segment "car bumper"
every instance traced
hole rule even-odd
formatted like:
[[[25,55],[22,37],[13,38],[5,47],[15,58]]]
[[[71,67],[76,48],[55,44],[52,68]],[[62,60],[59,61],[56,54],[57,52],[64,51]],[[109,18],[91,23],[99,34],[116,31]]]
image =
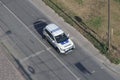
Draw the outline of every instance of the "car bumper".
[[[60,51],[60,53],[67,54],[71,52],[75,49],[75,46],[71,47],[71,48],[64,51]]]

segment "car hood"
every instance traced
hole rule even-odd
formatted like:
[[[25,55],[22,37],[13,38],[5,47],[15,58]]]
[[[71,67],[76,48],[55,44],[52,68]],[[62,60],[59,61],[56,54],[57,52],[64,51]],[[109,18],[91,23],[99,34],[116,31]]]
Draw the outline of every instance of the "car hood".
[[[67,40],[60,43],[58,45],[61,49],[65,49],[70,47],[74,45],[72,41],[69,39],[67,39]]]

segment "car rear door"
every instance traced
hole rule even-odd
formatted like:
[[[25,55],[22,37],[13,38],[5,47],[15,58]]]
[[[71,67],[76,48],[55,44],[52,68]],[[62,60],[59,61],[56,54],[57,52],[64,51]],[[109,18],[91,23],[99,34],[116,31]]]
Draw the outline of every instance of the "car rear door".
[[[52,35],[47,29],[45,29],[46,35],[47,40],[55,47],[56,46],[55,43],[54,37]]]

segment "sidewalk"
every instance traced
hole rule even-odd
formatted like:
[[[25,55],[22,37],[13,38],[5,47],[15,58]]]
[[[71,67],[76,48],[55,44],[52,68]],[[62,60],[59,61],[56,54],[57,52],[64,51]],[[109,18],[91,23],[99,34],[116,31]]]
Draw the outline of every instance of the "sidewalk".
[[[7,39],[4,34],[1,28],[0,28],[0,80],[25,80],[21,74],[15,67],[13,63],[12,64],[7,55],[8,54],[9,54],[6,48],[4,48],[1,42],[3,42],[1,40],[4,39],[4,40]],[[0,23],[0,25],[1,25],[1,24]]]
[[[1,46],[1,43],[0,45],[0,80],[25,80],[19,72],[15,67],[9,60],[5,54],[6,54],[6,50],[5,52]]]
[[[49,7],[41,0],[30,0],[30,2],[34,4],[41,12],[42,10],[42,13],[46,15],[49,20],[50,20],[56,24],[61,26],[65,26],[64,29],[65,32],[67,32],[72,36],[73,36],[74,39],[80,46],[81,47],[85,48],[85,50],[89,51],[87,52],[91,51],[91,54],[89,54],[95,57],[97,58],[95,59],[97,59],[103,64],[107,67],[113,72],[114,72],[118,75],[120,75],[120,64],[118,65],[117,65],[110,63],[110,62],[104,55],[100,54],[100,52],[83,36],[75,29],[70,25],[66,23],[63,19],[64,18],[62,18],[57,14]]]

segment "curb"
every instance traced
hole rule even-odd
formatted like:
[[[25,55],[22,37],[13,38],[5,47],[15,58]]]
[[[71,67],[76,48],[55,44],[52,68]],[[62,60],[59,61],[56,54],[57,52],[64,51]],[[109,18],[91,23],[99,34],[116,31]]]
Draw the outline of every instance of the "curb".
[[[105,63],[101,63],[110,70],[118,75],[120,75],[120,72],[113,67],[112,66],[111,64]]]

